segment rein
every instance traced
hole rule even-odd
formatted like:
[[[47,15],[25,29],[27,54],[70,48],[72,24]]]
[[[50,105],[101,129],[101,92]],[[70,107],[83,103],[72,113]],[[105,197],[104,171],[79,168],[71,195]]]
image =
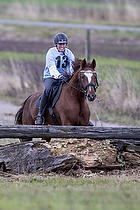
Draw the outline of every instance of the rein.
[[[85,94],[86,94],[86,91],[81,90],[72,85],[68,82],[65,81],[65,83],[76,90],[77,90]]]

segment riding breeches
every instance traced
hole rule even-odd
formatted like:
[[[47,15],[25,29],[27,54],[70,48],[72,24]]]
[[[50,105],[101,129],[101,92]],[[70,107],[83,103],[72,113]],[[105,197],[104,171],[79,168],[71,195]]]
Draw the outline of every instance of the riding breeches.
[[[44,82],[45,87],[44,94],[47,98],[51,90],[53,83],[57,82],[56,81],[56,79],[49,77],[50,78],[46,78]]]

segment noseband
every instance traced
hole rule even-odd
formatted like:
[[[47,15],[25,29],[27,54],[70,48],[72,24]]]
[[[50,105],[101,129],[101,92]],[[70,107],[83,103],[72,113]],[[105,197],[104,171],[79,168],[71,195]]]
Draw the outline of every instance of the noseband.
[[[86,95],[87,88],[90,86],[93,86],[94,88],[95,93],[96,91],[96,90],[99,86],[97,78],[97,72],[95,71],[92,71],[88,72],[93,74],[96,73],[96,78],[95,76],[96,83],[95,84],[93,83],[88,83],[84,88],[82,81],[82,80],[81,76],[82,78],[81,73],[79,77],[79,82],[82,88],[82,90],[85,94]],[[87,71],[82,70],[79,72],[83,72],[86,73]]]

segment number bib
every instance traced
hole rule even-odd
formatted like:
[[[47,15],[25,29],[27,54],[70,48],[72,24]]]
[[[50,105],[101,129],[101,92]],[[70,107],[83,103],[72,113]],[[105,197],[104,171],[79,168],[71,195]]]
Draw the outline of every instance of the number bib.
[[[68,57],[66,55],[60,56],[60,55],[56,57],[56,65],[57,69],[62,69],[60,68],[66,69],[68,65]]]

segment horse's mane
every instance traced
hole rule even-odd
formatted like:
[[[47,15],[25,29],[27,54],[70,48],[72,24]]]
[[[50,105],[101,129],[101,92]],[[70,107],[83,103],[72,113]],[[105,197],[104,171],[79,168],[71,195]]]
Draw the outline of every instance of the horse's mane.
[[[72,66],[74,71],[73,74],[77,72],[80,68],[81,67],[83,66],[81,66],[83,61],[84,61],[84,67],[92,68],[93,70],[93,64],[89,61],[84,60],[86,59],[82,60],[78,58],[76,58],[74,62],[73,60]]]
[[[84,60],[78,59],[80,58],[75,58],[75,61],[72,62],[73,74],[72,75],[68,75],[66,71],[64,74],[64,76],[69,79],[71,79],[74,74],[80,69],[83,61],[85,61],[84,66],[86,67],[93,68],[93,66],[91,62],[89,61],[86,62],[85,58]]]
[[[71,79],[74,74],[78,71],[81,65],[82,60],[78,58],[75,58],[75,61],[72,61],[72,65],[73,71],[72,75],[69,75],[67,72],[66,70],[63,75],[68,79]]]
[[[74,74],[79,70],[82,60],[78,58],[76,58],[75,61],[72,62],[72,67],[74,72],[72,73]]]

